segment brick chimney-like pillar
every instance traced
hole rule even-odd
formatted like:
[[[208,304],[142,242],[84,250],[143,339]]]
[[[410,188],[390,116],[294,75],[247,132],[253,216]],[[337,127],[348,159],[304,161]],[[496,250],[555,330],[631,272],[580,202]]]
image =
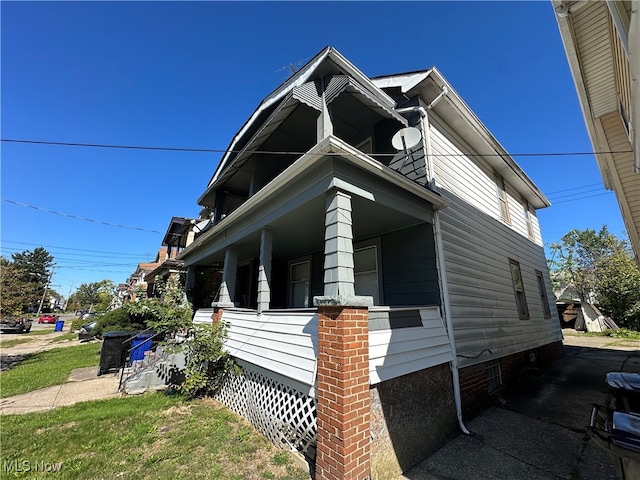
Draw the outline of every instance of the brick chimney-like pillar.
[[[356,307],[336,305],[318,305],[318,322],[317,417],[318,432],[315,479],[320,480],[364,480],[370,478],[370,403],[369,380],[368,329],[368,307]]]

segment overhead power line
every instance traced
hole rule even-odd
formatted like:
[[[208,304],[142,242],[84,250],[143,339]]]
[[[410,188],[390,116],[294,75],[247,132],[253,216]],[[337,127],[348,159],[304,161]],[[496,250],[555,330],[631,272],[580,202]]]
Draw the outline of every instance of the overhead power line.
[[[155,151],[173,151],[201,153],[238,153],[243,150],[235,150],[204,148],[169,147],[153,146],[127,145],[105,144],[70,142],[62,142],[16,139],[0,139],[0,141],[11,143],[44,145],[97,148],[120,149],[146,150]],[[631,153],[631,150],[624,151],[572,152],[540,152],[508,153],[504,154],[496,153],[491,153],[481,154],[477,153],[439,154],[431,154],[435,157],[455,157],[463,155],[470,157],[547,157],[570,156],[589,156],[599,154],[608,154]],[[246,150],[246,153],[256,153],[274,155],[303,155],[308,152],[282,151],[254,150]],[[375,153],[374,156],[393,156],[397,155],[396,153],[382,154]],[[322,154],[327,156],[334,155],[339,156],[344,154],[335,152]]]
[[[66,250],[75,251],[96,253],[105,254],[116,255],[116,258],[124,258],[128,256],[137,258],[144,257],[151,255],[150,253],[139,253],[141,254],[134,253],[130,253],[118,252],[95,250],[83,249],[68,247],[55,246],[31,243],[23,242],[13,241],[2,239],[1,243],[4,244],[8,243],[10,244],[25,245],[41,247],[46,248]],[[11,249],[20,250],[16,247],[6,247]],[[73,254],[76,255],[82,255],[80,254]]]
[[[1,199],[4,201],[13,204],[25,207],[30,208],[48,213],[76,219],[103,225],[121,228],[147,232],[158,234],[162,232],[155,230],[147,229],[138,227],[128,226],[101,221],[78,216],[56,211],[49,210],[41,207],[30,205],[15,201],[7,199]]]
[[[574,198],[557,202],[553,202],[553,205],[557,205],[560,204],[565,203],[582,200],[606,195],[607,195],[615,193],[611,191],[605,191],[607,192],[576,198]]]

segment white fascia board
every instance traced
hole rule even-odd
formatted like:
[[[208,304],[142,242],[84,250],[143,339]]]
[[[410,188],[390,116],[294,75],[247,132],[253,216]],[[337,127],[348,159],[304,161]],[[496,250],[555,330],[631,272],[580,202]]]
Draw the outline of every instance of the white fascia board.
[[[536,208],[550,207],[551,203],[542,192],[521,168],[464,101],[437,69],[438,68],[432,67],[430,76],[436,83],[447,88],[448,92],[445,97],[450,102],[439,102],[433,109],[437,111],[440,108],[445,108],[447,104],[455,107],[458,112],[469,124],[478,136],[484,140],[499,156],[502,160],[507,168],[511,170],[522,182],[524,187],[528,188],[531,193],[535,196],[538,202],[529,202]]]
[[[334,136],[327,136],[303,155],[290,166],[229,215],[221,222],[211,228],[181,252],[175,259],[183,261],[190,256],[191,252],[195,252],[212,237],[244,217],[257,207],[266,202],[282,188],[300,176],[306,174],[311,167],[329,155],[337,155],[358,167],[431,203],[435,210],[446,206],[445,200],[437,194],[415,183]],[[366,198],[366,192],[355,191],[351,193],[361,194]]]
[[[395,106],[395,101],[374,84],[372,81],[332,47],[326,47],[291,78],[285,82],[261,102],[259,106],[236,134],[219,164],[215,172],[208,185],[208,188],[214,184],[225,167],[231,154],[240,138],[242,138],[253,124],[256,119],[262,112],[281,99],[296,87],[300,86],[307,82],[322,62],[329,57],[342,69],[349,75],[355,79],[377,97],[382,104],[393,110]]]
[[[382,89],[387,88],[400,88],[404,94],[419,84],[430,75],[431,70],[416,72],[411,73],[379,77],[371,80],[377,87]]]
[[[584,79],[582,75],[582,71],[581,64],[578,53],[578,46],[573,33],[573,28],[571,22],[571,15],[561,16],[557,14],[557,8],[561,6],[564,2],[557,0],[553,0],[552,2],[561,37],[578,97],[586,128],[594,151],[605,151],[609,149],[604,146],[602,139],[598,136],[596,127],[594,122]],[[595,154],[596,162],[600,172],[604,187],[609,190],[613,190],[612,181],[608,172],[606,159],[601,155]]]

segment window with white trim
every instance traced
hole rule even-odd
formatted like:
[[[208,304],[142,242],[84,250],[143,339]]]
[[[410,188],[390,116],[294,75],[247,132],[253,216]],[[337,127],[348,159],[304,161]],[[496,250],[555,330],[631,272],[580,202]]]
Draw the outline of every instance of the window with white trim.
[[[355,291],[356,295],[363,296],[369,296],[373,297],[373,305],[380,305],[378,266],[377,248],[376,245],[372,245],[354,250],[354,269]]]
[[[527,201],[523,199],[523,203],[524,217],[526,222],[527,228],[528,236],[531,240],[535,240],[535,236],[531,214],[529,207],[529,205]]]
[[[504,179],[499,175],[496,174],[496,192],[499,205],[500,214],[500,218],[505,222],[510,224],[511,222],[509,212],[507,196]]]
[[[292,307],[300,307],[307,308],[309,305],[310,281],[310,263],[309,259],[304,261],[294,262],[289,263],[289,305]]]
[[[551,313],[543,274],[541,271],[535,271],[537,279],[538,288],[541,301],[545,318],[551,318]]]
[[[529,314],[524,287],[520,266],[518,262],[512,259],[509,259],[509,263],[513,286],[519,318],[524,320],[529,318]]]

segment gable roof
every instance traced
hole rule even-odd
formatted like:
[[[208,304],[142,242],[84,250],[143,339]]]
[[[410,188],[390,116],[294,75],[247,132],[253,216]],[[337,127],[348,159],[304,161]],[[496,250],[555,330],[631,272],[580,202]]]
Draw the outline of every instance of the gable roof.
[[[432,111],[444,120],[463,138],[467,141],[488,164],[510,184],[523,194],[530,205],[536,208],[543,208],[552,205],[542,192],[526,174],[453,88],[435,66],[427,70],[409,72],[373,78],[372,82],[381,88],[398,88],[408,96],[420,96],[423,100],[432,99],[442,94],[442,100],[433,107]]]
[[[332,74],[343,74],[353,78],[366,96],[372,97],[384,107],[392,111],[395,105],[395,101],[376,85],[365,75],[337,51],[333,47],[327,46],[290,78],[265,98],[233,138],[208,184],[208,189],[216,182],[222,173],[236,158],[239,150],[243,148],[250,139],[252,131],[260,127],[261,121],[273,115],[276,108],[283,109],[288,102],[283,102],[277,105],[281,101],[292,94],[294,88],[301,86],[315,77]]]

